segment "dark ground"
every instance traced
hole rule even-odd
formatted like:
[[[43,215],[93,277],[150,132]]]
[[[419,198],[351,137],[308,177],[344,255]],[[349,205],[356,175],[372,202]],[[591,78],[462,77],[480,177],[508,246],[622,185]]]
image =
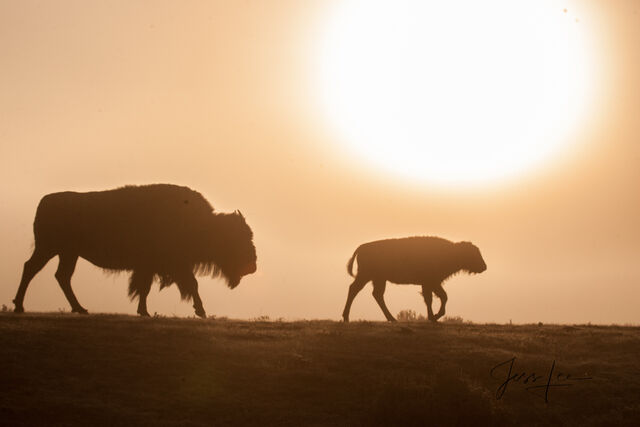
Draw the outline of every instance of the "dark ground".
[[[611,326],[497,325],[356,322],[347,325],[330,321],[275,322],[162,318],[149,319],[118,315],[26,314],[1,313],[0,324],[0,425],[17,425],[425,425],[640,425],[640,328]],[[511,381],[499,401],[495,395],[507,376],[508,365],[501,366],[490,375],[491,368],[516,356],[512,373],[537,373],[538,379]],[[555,365],[548,390],[546,386],[553,361]]]

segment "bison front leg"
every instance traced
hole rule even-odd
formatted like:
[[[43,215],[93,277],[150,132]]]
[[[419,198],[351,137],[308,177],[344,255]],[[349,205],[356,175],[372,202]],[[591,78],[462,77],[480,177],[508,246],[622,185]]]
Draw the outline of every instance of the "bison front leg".
[[[195,312],[196,315],[202,318],[206,318],[206,313],[203,307],[198,291],[198,283],[193,273],[190,273],[177,283],[183,296],[184,295],[191,296],[193,300]]]
[[[438,321],[434,315],[432,308],[432,297],[433,287],[425,285],[422,285],[422,293],[424,301],[427,307],[428,317],[430,321],[434,322]]]
[[[206,319],[207,317],[206,313],[203,307],[202,302],[196,289],[196,293],[195,293],[193,298],[194,304],[193,306],[195,310],[195,314],[200,317]]]
[[[388,321],[395,322],[396,320],[389,311],[385,303],[384,298],[384,294],[386,286],[386,280],[374,280],[373,283],[374,288],[373,293],[374,298],[382,310],[385,316]]]
[[[433,291],[436,295],[440,299],[441,303],[439,311],[435,314],[435,318],[436,320],[444,316],[445,312],[445,308],[448,298],[446,293],[442,287],[442,284],[439,284]]]
[[[147,308],[147,299],[153,280],[153,273],[137,271],[134,271],[131,277],[129,287],[129,294],[132,298],[137,295],[139,299],[137,313],[142,316],[149,317],[149,314]]]

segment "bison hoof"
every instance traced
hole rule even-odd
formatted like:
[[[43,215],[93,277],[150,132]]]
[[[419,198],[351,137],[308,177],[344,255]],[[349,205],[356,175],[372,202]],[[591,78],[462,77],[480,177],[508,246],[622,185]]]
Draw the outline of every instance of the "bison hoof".
[[[196,309],[195,314],[200,317],[202,318],[206,318],[206,311],[205,313],[204,309]]]
[[[15,306],[14,311],[14,313],[24,313],[24,308],[21,306]]]
[[[138,311],[137,314],[143,317],[150,317],[150,314],[146,311]]]
[[[85,309],[81,307],[76,308],[72,309],[72,313],[87,314],[88,314],[88,311]]]

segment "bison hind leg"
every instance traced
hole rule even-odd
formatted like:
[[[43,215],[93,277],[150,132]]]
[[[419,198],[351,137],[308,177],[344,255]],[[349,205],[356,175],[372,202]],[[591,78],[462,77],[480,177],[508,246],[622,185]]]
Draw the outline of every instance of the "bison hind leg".
[[[363,287],[367,284],[368,280],[365,280],[360,277],[356,277],[356,278],[349,288],[347,300],[343,312],[343,319],[345,323],[349,322],[349,318],[350,310],[351,306],[356,295],[361,291]]]
[[[76,266],[78,256],[74,254],[61,253],[59,256],[59,264],[55,276],[60,286],[72,309],[71,311],[75,313],[88,314],[88,311],[80,305],[71,287],[71,283],[70,281]]]
[[[24,312],[23,302],[28,285],[33,278],[47,263],[56,253],[45,252],[36,243],[36,247],[30,259],[25,262],[22,276],[16,296],[13,301],[15,308],[13,312],[20,313]]]
[[[388,309],[384,300],[384,294],[386,286],[386,280],[374,280],[373,283],[374,288],[373,293],[374,298],[380,307],[384,314],[387,320],[391,322],[395,322],[397,320],[393,316]]]

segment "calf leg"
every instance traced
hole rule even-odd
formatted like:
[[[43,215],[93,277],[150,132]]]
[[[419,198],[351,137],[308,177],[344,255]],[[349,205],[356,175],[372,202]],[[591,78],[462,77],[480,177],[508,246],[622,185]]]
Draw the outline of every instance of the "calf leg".
[[[193,300],[195,312],[196,315],[202,318],[206,318],[206,314],[202,304],[202,302],[198,293],[198,283],[193,273],[190,272],[182,278],[177,283],[181,293],[184,296],[191,296]]]
[[[422,286],[422,293],[424,301],[427,307],[428,317],[429,320],[434,322],[438,320],[434,317],[434,314],[432,308],[432,293],[433,289],[431,286],[423,285]]]
[[[22,276],[17,293],[13,301],[15,306],[14,312],[19,313],[24,312],[23,302],[28,285],[33,278],[47,263],[55,254],[43,251],[37,245],[30,259],[25,262]]]
[[[147,308],[147,299],[153,280],[153,274],[148,272],[135,270],[130,278],[129,293],[132,298],[137,295],[139,300],[138,305],[137,313],[142,316],[148,317],[149,315]]]
[[[387,320],[390,321],[395,322],[396,320],[391,314],[386,306],[384,299],[384,294],[386,286],[386,280],[374,280],[373,283],[374,288],[373,295],[376,301],[382,310]]]
[[[60,261],[55,276],[68,301],[70,304],[73,312],[84,314],[89,313],[79,303],[71,288],[70,280],[75,268],[78,257],[77,255],[59,254]]]
[[[349,288],[348,296],[343,313],[343,318],[344,322],[349,322],[349,315],[351,306],[353,301],[355,297],[362,289],[366,284],[369,280],[364,280],[360,278],[356,277],[356,278]]]
[[[439,311],[435,314],[435,318],[436,320],[444,316],[446,303],[448,299],[447,295],[443,288],[441,284],[439,284],[433,291],[436,295],[440,299],[441,303]]]

